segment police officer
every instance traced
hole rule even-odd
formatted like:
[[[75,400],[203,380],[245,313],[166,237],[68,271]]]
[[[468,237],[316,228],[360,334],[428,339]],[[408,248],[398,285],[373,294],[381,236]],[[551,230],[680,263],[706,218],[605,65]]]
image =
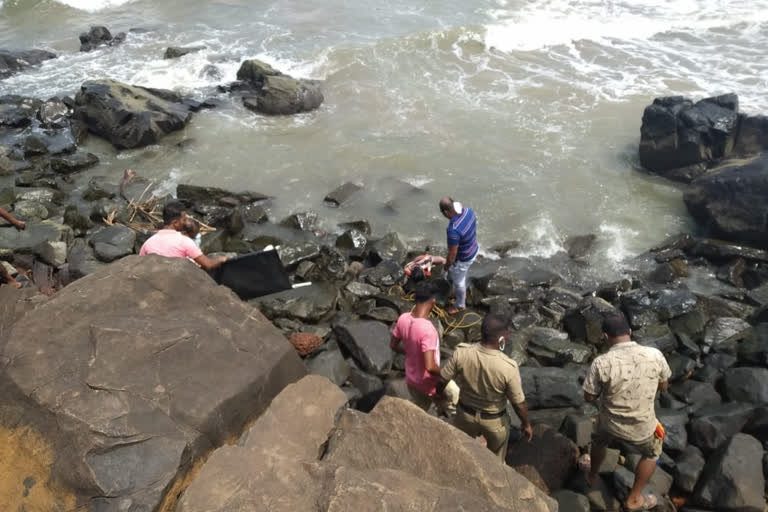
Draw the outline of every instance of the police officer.
[[[484,436],[488,449],[505,460],[510,431],[510,425],[507,413],[507,401],[511,403],[522,424],[521,428],[527,441],[532,439],[532,429],[528,419],[528,412],[517,363],[502,352],[509,334],[508,322],[504,317],[497,315],[487,315],[482,322],[482,342],[477,344],[459,344],[451,358],[441,370],[441,378],[444,384],[454,379],[460,388],[460,395],[454,425],[472,437]]]

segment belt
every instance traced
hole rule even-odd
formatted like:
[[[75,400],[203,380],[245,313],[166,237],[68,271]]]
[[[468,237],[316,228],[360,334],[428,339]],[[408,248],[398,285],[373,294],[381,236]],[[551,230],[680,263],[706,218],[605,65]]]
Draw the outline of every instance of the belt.
[[[480,417],[483,419],[494,419],[503,417],[506,413],[506,409],[500,412],[496,413],[490,413],[479,411],[473,408],[463,404],[460,401],[457,406],[464,411],[469,414],[474,415],[480,412]]]

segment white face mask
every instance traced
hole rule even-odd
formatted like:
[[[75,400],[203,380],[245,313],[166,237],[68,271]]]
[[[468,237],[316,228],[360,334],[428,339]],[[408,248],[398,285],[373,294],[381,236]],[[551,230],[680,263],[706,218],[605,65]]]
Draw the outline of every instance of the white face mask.
[[[499,350],[501,350],[503,352],[506,346],[506,340],[504,336],[500,336],[498,341],[499,343]]]

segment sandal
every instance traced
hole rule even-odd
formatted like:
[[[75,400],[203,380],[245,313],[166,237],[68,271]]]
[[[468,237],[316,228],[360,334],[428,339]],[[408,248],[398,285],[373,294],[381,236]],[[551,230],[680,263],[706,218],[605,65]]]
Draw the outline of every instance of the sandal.
[[[640,508],[629,508],[625,502],[624,508],[625,512],[639,512],[652,510],[654,508],[658,505],[658,500],[655,495],[643,495],[643,502]]]
[[[461,308],[451,307],[445,311],[449,315],[455,315],[459,313],[463,312],[467,309],[465,308]]]

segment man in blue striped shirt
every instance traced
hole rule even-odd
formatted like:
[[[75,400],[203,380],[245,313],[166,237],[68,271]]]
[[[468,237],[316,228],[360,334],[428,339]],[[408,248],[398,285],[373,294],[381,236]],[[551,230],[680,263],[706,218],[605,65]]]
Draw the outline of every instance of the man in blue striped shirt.
[[[455,299],[455,305],[447,311],[450,315],[466,309],[466,282],[468,272],[478,253],[478,246],[476,229],[477,223],[475,215],[472,209],[467,207],[449,197],[445,197],[439,202],[440,211],[449,221],[447,229],[447,237],[448,253],[445,265],[453,282]]]

